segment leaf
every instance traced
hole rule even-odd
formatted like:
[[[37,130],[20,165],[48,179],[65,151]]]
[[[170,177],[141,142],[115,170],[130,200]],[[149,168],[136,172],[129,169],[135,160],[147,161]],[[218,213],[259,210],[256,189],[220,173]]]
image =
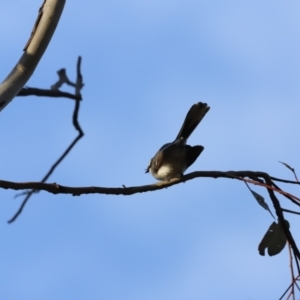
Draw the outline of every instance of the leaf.
[[[285,235],[281,224],[273,222],[270,226],[268,230],[265,234],[263,238],[258,247],[259,254],[263,256],[265,255],[265,249],[269,250],[268,251],[269,256],[273,256],[278,254],[284,249],[287,240]],[[285,219],[285,223],[288,228],[290,227],[289,222]]]
[[[275,218],[270,209],[267,203],[265,202],[264,197],[263,197],[259,194],[252,190],[247,183],[248,182],[245,182],[248,188],[256,200],[257,200],[258,204],[266,210],[270,212],[271,216],[275,219]]]

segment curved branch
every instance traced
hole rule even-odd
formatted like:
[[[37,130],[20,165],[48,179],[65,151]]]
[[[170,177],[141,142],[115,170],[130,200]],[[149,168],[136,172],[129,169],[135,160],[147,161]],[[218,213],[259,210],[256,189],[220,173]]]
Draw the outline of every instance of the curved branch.
[[[61,16],[65,2],[65,0],[45,0],[39,11],[39,13],[32,32],[31,36],[24,49],[24,53],[16,65],[4,81],[0,84],[0,111],[15,97],[26,83],[33,73],[45,51],[52,37]]]
[[[56,194],[70,194],[74,196],[78,196],[84,194],[96,194],[119,195],[131,195],[133,194],[158,190],[169,187],[173,185],[188,181],[198,177],[215,178],[225,178],[251,182],[251,183],[265,187],[268,192],[273,204],[279,221],[282,225],[283,230],[293,250],[295,257],[300,261],[300,253],[298,248],[288,227],[286,226],[282,208],[274,192],[282,193],[282,191],[274,187],[270,175],[264,172],[242,171],[230,171],[226,172],[218,171],[199,171],[197,172],[193,172],[176,179],[172,179],[169,181],[157,182],[150,185],[130,187],[123,186],[118,188],[98,187],[93,186],[89,187],[72,187],[64,186],[54,183],[53,184],[38,182],[27,182],[19,183],[0,180],[0,188],[8,189],[21,190],[29,189],[34,190],[41,190]],[[289,197],[299,200],[297,197],[289,194]],[[300,270],[297,259],[296,261],[299,274]],[[263,184],[259,178],[263,178],[265,182]],[[243,178],[246,177],[251,178],[251,180],[245,179]]]
[[[75,187],[63,186],[56,183],[30,182],[13,182],[0,180],[0,188],[18,190],[26,190],[30,189],[49,192],[55,194],[70,194],[74,196],[79,196],[85,194],[95,194],[118,195],[130,195],[138,193],[160,190],[171,186],[197,178],[222,178],[235,179],[244,181],[243,177],[252,177],[271,178],[266,172],[242,171],[229,171],[225,172],[219,171],[197,171],[185,175],[180,178],[175,178],[168,181],[163,181],[148,185],[127,187],[123,184],[122,187],[97,187],[93,186],[89,187]],[[266,187],[265,183],[251,181],[247,181],[251,183]],[[277,190],[275,192],[281,192],[270,185],[268,188]]]

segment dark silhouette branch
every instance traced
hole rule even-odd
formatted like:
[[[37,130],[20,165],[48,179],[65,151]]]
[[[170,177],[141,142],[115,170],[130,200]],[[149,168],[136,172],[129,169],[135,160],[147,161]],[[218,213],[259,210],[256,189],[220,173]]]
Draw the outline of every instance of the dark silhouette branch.
[[[56,83],[53,84],[50,89],[43,89],[27,87],[23,88],[18,94],[17,96],[30,96],[35,95],[33,96],[50,97],[62,97],[71,99],[76,100],[82,100],[81,94],[80,91],[83,87],[84,85],[82,79],[81,71],[80,70],[81,58],[78,59],[77,68],[77,79],[76,83],[74,83],[70,80],[69,79],[64,68],[57,71],[58,76],[59,78]],[[59,88],[64,84],[66,84],[75,88],[75,93],[73,94],[66,92],[60,91]]]
[[[283,213],[284,212],[288,212],[288,213],[300,215],[300,212],[293,211],[288,209],[282,208]]]
[[[78,121],[78,115],[80,106],[80,102],[82,98],[81,95],[81,90],[83,86],[83,80],[81,72],[81,57],[79,56],[77,63],[77,79],[75,84],[73,84],[75,87],[75,95],[76,99],[72,118],[72,122],[74,127],[78,134],[73,141],[64,152],[53,165],[41,181],[41,183],[45,183],[58,166],[73,148],[76,144],[83,136],[84,134]],[[15,221],[17,217],[21,214],[26,204],[32,195],[40,191],[40,189],[32,188],[28,188],[32,190],[22,193],[26,195],[19,208],[12,218],[7,223],[11,223]],[[70,82],[65,73],[60,70],[58,73],[60,78],[58,82],[62,83],[62,79],[66,81],[65,83],[70,84]]]
[[[279,188],[272,182],[272,185],[274,186],[270,186],[262,181],[262,180],[258,178],[254,178],[252,175],[252,177],[248,177],[252,179],[246,179],[244,178],[240,180],[243,180],[245,182],[252,183],[252,184],[268,188],[270,188],[275,191],[291,200],[296,204],[299,206],[300,206],[300,198],[299,198],[284,191]],[[263,173],[267,175],[269,174],[265,173]]]
[[[234,179],[242,181],[248,180],[247,182],[269,188],[270,189],[276,189],[271,186],[250,180],[245,179],[245,177],[260,177],[264,178],[269,176],[267,173],[250,171],[229,171],[225,172],[221,171],[196,171],[185,175],[180,178],[175,178],[168,181],[160,181],[149,185],[128,187],[124,186],[115,188],[103,187],[97,187],[93,186],[89,187],[73,187],[63,186],[56,183],[32,182],[13,182],[0,180],[0,188],[7,189],[20,190],[35,189],[33,190],[46,191],[55,194],[70,194],[75,196],[79,196],[85,194],[95,194],[118,195],[130,195],[138,193],[160,190],[184,182],[198,178],[215,178],[213,179],[221,178]]]
[[[271,180],[285,183],[290,184],[295,184],[300,185],[300,182],[291,180],[279,179],[281,178],[273,177],[271,176],[270,178]]]
[[[68,98],[73,100],[77,100],[77,96],[75,94],[67,93],[69,92],[64,92],[59,90],[43,89],[27,87],[25,87],[19,92],[17,96],[30,96],[47,97],[60,98],[58,97]]]
[[[267,190],[276,212],[278,219],[282,226],[287,239],[293,250],[294,255],[297,259],[296,261],[299,274],[300,270],[298,264],[298,259],[300,259],[300,253],[289,229],[285,224],[283,213],[283,211],[277,198],[275,192],[283,194],[283,192],[274,187],[270,175],[264,172],[242,171],[229,171],[225,172],[219,171],[199,171],[187,174],[178,179],[172,179],[169,181],[157,182],[153,184],[142,186],[124,187],[124,186],[116,188],[102,187],[97,187],[93,186],[89,187],[73,187],[63,186],[56,183],[34,182],[27,182],[19,183],[0,180],[0,188],[19,190],[31,189],[33,191],[38,191],[43,190],[55,194],[70,194],[74,196],[79,196],[85,194],[95,194],[118,195],[130,195],[138,193],[154,191],[170,187],[171,186],[197,178],[221,178],[234,179],[265,187]],[[292,195],[288,195],[291,197],[298,200],[298,198]],[[255,177],[260,180],[254,181]],[[264,178],[264,183],[260,181]],[[20,214],[21,211],[17,213]]]
[[[280,222],[287,239],[293,250],[294,256],[295,256],[298,269],[298,273],[300,273],[300,269],[298,264],[298,260],[300,260],[300,253],[298,248],[288,227],[286,224],[283,214],[282,207],[281,209],[280,203],[275,194],[272,188],[271,188],[273,184],[269,176],[267,176],[263,179],[265,179],[266,183],[269,187],[267,187],[268,192],[271,200],[272,200],[279,222]]]
[[[292,197],[288,194],[284,192],[273,182],[272,181],[273,186],[278,190],[282,192],[281,194],[295,204],[295,205],[300,206],[300,203],[297,201],[292,198],[294,197]]]

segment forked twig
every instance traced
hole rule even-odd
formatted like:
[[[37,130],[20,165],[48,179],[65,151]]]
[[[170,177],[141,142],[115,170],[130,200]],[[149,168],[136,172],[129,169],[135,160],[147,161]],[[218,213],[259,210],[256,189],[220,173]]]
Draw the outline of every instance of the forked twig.
[[[81,57],[79,56],[77,63],[77,79],[75,84],[72,84],[71,82],[67,77],[65,72],[58,71],[59,77],[59,81],[60,85],[64,83],[71,85],[75,87],[75,93],[74,95],[76,99],[73,113],[72,122],[74,127],[78,134],[73,141],[64,152],[53,165],[41,181],[41,183],[45,183],[57,167],[73,148],[76,144],[83,136],[84,134],[78,121],[78,115],[80,106],[80,102],[82,98],[81,95],[81,90],[83,86],[83,80],[81,72]],[[25,192],[26,196],[22,202],[19,208],[12,218],[7,223],[13,223],[22,212],[26,204],[30,198],[33,194],[38,192],[37,188],[29,190],[31,191]],[[58,84],[56,83],[54,90],[58,90]],[[63,82],[61,81],[66,80]]]

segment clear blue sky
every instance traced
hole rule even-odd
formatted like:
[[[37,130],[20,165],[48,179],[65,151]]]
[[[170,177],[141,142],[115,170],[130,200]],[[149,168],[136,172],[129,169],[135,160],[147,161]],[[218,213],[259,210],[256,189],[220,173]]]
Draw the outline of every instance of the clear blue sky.
[[[48,49],[27,85],[46,89],[57,80],[56,70],[65,67],[70,78],[74,79],[77,56],[81,54],[84,79],[83,100],[79,118],[86,135],[48,181],[70,186],[95,186],[114,187],[149,184],[156,181],[144,171],[150,159],[161,145],[174,139],[190,106],[199,101],[208,103],[211,109],[190,139],[190,144],[204,144],[205,150],[190,170],[261,170],[278,177],[293,179],[292,174],[277,161],[284,161],[300,171],[299,157],[300,65],[300,1],[276,1],[126,0],[104,1],[67,1],[60,23]],[[77,197],[40,193],[31,199],[24,212],[13,225],[5,223],[15,212],[23,198],[14,198],[16,192],[0,190],[1,203],[0,216],[1,248],[0,299],[44,300],[63,299],[81,300],[104,299],[142,300],[219,299],[254,300],[277,299],[291,282],[287,249],[274,258],[258,256],[257,246],[272,220],[269,214],[258,206],[244,184],[231,180],[197,179],[165,190],[134,195],[129,197],[97,195]],[[28,97],[17,98],[2,111],[0,121],[1,135],[0,178],[13,181],[38,181],[76,135],[71,124],[73,100]],[[41,1],[5,1],[0,2],[1,81],[16,63],[29,36]],[[299,243],[299,220],[289,216],[292,231]],[[255,191],[268,198],[265,190],[255,187]],[[283,207],[290,207],[286,200],[280,197]],[[299,193],[298,189],[286,187],[292,193]]]

